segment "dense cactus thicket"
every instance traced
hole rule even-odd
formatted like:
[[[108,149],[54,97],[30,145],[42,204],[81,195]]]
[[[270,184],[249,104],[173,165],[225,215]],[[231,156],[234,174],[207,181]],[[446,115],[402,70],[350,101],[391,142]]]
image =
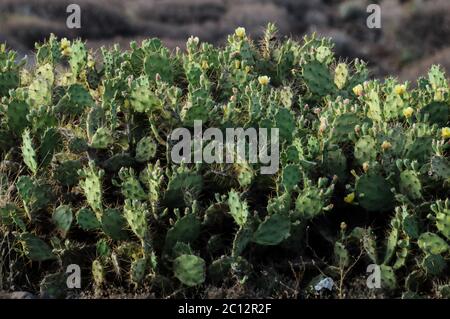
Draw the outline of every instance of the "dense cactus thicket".
[[[131,44],[129,49],[104,48],[98,54],[88,51],[82,41],[57,40],[54,36],[36,46],[35,65],[29,68],[3,47],[0,52],[0,252],[0,288],[38,291],[57,298],[67,295],[66,268],[73,263],[81,267],[82,290],[101,292],[114,287],[124,287],[127,292],[146,288],[158,297],[177,296],[202,297],[209,287],[245,287],[259,292],[259,296],[282,296],[284,290],[297,289],[296,295],[314,296],[314,284],[328,276],[335,282],[331,296],[352,297],[344,292],[359,277],[365,290],[368,265],[379,265],[381,287],[377,290],[388,296],[449,296],[450,188],[449,138],[450,93],[446,76],[437,65],[415,84],[399,83],[393,78],[370,81],[365,63],[359,60],[342,62],[334,56],[331,41],[307,36],[300,42],[277,39],[275,27],[270,23],[259,43],[247,38],[244,28],[238,28],[222,49],[190,37],[184,51],[170,52],[157,38]],[[174,164],[170,159],[171,132],[179,127],[192,128],[194,120],[201,120],[204,127],[279,128],[280,164],[277,174],[261,175],[259,163]],[[297,285],[291,289],[294,273]]]

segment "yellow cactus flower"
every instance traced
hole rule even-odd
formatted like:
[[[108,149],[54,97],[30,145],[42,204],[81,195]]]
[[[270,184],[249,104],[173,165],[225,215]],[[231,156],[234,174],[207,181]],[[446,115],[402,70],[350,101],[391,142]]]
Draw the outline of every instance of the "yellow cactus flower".
[[[394,92],[398,95],[403,95],[406,91],[406,86],[402,84],[402,85],[399,84],[394,87]]]
[[[358,96],[362,96],[364,88],[363,87],[361,84],[358,85],[353,88],[353,93]]]
[[[405,108],[403,111],[403,115],[407,118],[411,117],[414,112],[414,109],[411,107],[407,107],[409,108]]]
[[[270,83],[270,77],[266,76],[259,76],[258,79],[258,81],[261,85],[266,86]]]
[[[95,66],[95,61],[93,57],[89,54],[88,57],[87,66],[90,68],[94,68]]]
[[[355,193],[353,192],[344,197],[344,200],[345,202],[350,204],[353,203],[353,202],[355,198]]]
[[[449,139],[450,137],[450,127],[444,127],[443,129],[442,127],[441,134],[442,138],[447,139]]]
[[[67,38],[62,38],[61,41],[60,46],[61,50],[64,50],[70,47],[71,43]]]
[[[72,52],[70,47],[68,47],[64,49],[61,51],[61,54],[64,56],[69,56],[71,53]]]
[[[237,36],[242,39],[243,38],[246,36],[246,32],[245,28],[241,27],[238,27],[235,31],[236,36]]]
[[[363,167],[363,171],[367,173],[369,169],[369,163],[368,162],[364,162],[362,166]]]
[[[392,144],[391,143],[387,141],[383,141],[382,146],[381,144],[381,148],[384,150],[387,150],[391,148],[392,146]]]

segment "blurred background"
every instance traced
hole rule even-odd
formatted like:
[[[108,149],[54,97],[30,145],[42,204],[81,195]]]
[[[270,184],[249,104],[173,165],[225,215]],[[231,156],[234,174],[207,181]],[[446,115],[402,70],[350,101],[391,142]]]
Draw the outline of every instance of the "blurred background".
[[[321,35],[333,38],[336,45],[335,52],[344,59],[358,57],[362,58],[368,62],[375,76],[394,74],[403,80],[413,80],[418,76],[424,74],[431,65],[438,63],[450,71],[450,0],[259,0],[0,0],[0,43],[5,42],[23,56],[32,50],[36,41],[41,41],[51,33],[68,38],[80,37],[86,40],[91,48],[118,43],[125,49],[131,40],[140,40],[150,37],[160,37],[170,48],[183,47],[189,35],[195,35],[204,41],[220,44],[226,41],[226,35],[232,33],[236,27],[243,26],[253,38],[258,38],[267,22],[275,22],[281,34],[300,39],[304,33],[316,32]],[[382,29],[368,29],[366,25],[366,8],[371,3],[378,3],[382,9]],[[66,24],[66,8],[71,2],[81,6],[81,29],[67,29]]]

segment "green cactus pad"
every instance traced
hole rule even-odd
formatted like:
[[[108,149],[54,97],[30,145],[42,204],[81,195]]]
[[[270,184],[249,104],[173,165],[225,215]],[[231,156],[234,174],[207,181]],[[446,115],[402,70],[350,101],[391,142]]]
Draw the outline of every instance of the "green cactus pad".
[[[400,175],[400,181],[399,185],[400,189],[401,192],[406,195],[412,200],[417,200],[421,198],[422,198],[422,186],[420,180],[415,172],[411,170],[404,170]]]
[[[208,277],[210,281],[211,279],[214,283],[218,283],[224,280],[228,277],[230,276],[231,265],[233,261],[233,257],[223,256],[222,257],[218,259],[213,261],[208,268]]]
[[[397,281],[394,270],[390,266],[384,265],[380,265],[381,284],[381,288],[391,291],[391,290],[395,290],[397,287]]]
[[[156,155],[157,145],[153,140],[151,137],[143,137],[138,143],[136,147],[136,157],[135,157],[138,162],[144,162],[148,161],[154,157]]]
[[[289,217],[285,215],[276,214],[267,217],[259,226],[256,230],[253,237],[254,242],[260,245],[272,246],[281,243],[284,239],[288,238],[290,234],[290,230],[291,222]]]
[[[361,121],[356,114],[350,113],[347,113],[337,116],[332,126],[331,133],[331,139],[336,142],[342,142],[348,140],[350,136],[355,134],[355,126],[361,124]]]
[[[349,73],[347,65],[344,63],[340,63],[336,66],[335,71],[334,82],[338,89],[343,89],[347,83]]]
[[[97,259],[92,262],[92,267],[91,272],[92,270],[92,275],[94,282],[97,286],[101,286],[105,281],[105,270],[100,260],[98,259]]]
[[[427,162],[432,152],[432,139],[429,137],[423,136],[425,137],[419,137],[415,139],[413,143],[409,144],[406,148],[406,158],[410,159],[411,160],[415,160],[419,162],[419,164],[423,164]]]
[[[16,183],[16,187],[21,198],[24,203],[25,208],[29,214],[44,208],[50,203],[53,198],[52,194],[48,191],[50,190],[49,186],[42,183],[33,179],[28,176],[20,176]]]
[[[357,180],[356,187],[356,194],[359,204],[365,209],[369,211],[386,211],[393,208],[394,204],[394,194],[391,192],[389,183],[380,175],[363,175]]]
[[[119,210],[115,209],[105,209],[101,217],[101,222],[104,233],[114,240],[125,240],[128,236],[126,230],[125,231],[127,222]]]
[[[125,198],[132,200],[145,200],[147,197],[147,195],[143,189],[139,181],[136,177],[133,169],[129,168],[122,168],[119,172],[119,176],[122,181],[121,189],[123,194]]]
[[[193,287],[202,284],[205,280],[205,261],[201,258],[194,255],[182,255],[174,259],[173,266],[175,277],[179,279],[182,283],[189,287]]]
[[[431,254],[437,255],[445,253],[449,250],[449,246],[444,239],[435,234],[430,232],[426,232],[426,233],[421,234],[418,240],[418,246],[425,252]]]
[[[296,200],[295,205],[296,212],[295,213],[299,218],[304,219],[310,219],[315,217],[319,215],[322,211],[324,206],[324,202],[319,190],[315,188],[311,188],[304,191],[300,193]]]
[[[69,149],[72,153],[79,154],[80,154],[87,151],[88,149],[88,144],[86,140],[82,138],[78,137],[73,137],[69,142],[69,146],[68,144]]]
[[[144,279],[146,274],[147,262],[146,258],[143,258],[136,260],[131,264],[130,271],[130,277],[131,281],[137,284],[140,284]]]
[[[102,178],[105,172],[96,168],[94,164],[90,162],[88,167],[82,169],[78,171],[79,176],[85,179],[80,180],[80,185],[83,190],[89,204],[96,214],[100,216],[103,210],[102,199]]]
[[[22,154],[24,162],[28,167],[33,174],[36,174],[38,167],[36,152],[35,152],[29,130],[25,130],[22,135]]]
[[[124,211],[124,216],[132,230],[141,240],[145,238],[148,230],[147,218],[148,212],[146,204],[141,203],[137,200],[125,200]]]
[[[366,162],[370,162],[375,160],[378,152],[377,151],[377,144],[375,140],[375,139],[370,136],[363,136],[356,142],[355,146],[354,155],[357,160],[361,165]]]
[[[449,120],[450,114],[450,109],[448,104],[440,102],[433,102],[423,107],[420,111],[421,115],[425,117],[426,115],[428,118],[428,122],[431,124],[436,124],[440,127],[446,126]]]
[[[440,178],[445,179],[449,179],[450,177],[450,161],[443,157],[436,156],[431,159],[431,165],[430,172],[437,175]]]
[[[343,151],[339,148],[335,150],[330,150],[324,151],[323,160],[323,169],[327,176],[332,176],[337,175],[340,182],[344,182],[347,177],[347,159]]]
[[[42,136],[39,151],[40,166],[47,166],[51,161],[53,157],[53,154],[61,150],[63,145],[62,137],[57,128],[48,128]]]
[[[413,239],[417,239],[420,235],[419,221],[418,220],[415,216],[408,215],[403,218],[402,226],[404,231],[409,237]]]
[[[71,207],[67,205],[62,205],[55,209],[52,216],[52,220],[55,225],[57,229],[62,235],[64,237],[66,237],[67,233],[69,230],[71,226],[73,219],[73,215]]]
[[[56,257],[53,253],[50,247],[42,240],[36,236],[30,233],[25,232],[20,235],[19,239],[22,244],[23,250],[26,255],[30,260],[35,261],[44,261],[54,259],[56,259]]]
[[[232,252],[232,256],[235,257],[240,256],[244,251],[253,238],[253,229],[250,227],[241,227],[236,233],[236,234],[233,241]]]
[[[53,171],[53,176],[56,181],[62,185],[68,187],[74,186],[74,185],[78,184],[80,178],[77,172],[83,167],[80,160],[68,160],[61,163],[57,164]]]
[[[317,61],[313,61],[303,66],[303,77],[306,84],[311,92],[312,93],[321,97],[325,96],[329,94],[333,94],[335,90],[334,82],[326,65]]]
[[[283,169],[282,178],[282,182],[286,190],[289,191],[293,189],[300,181],[300,170],[297,166],[293,165],[289,165],[284,168]]]
[[[275,116],[275,120],[276,126],[279,130],[279,135],[281,139],[281,140],[285,140],[292,143],[292,139],[294,134],[296,130],[295,120],[294,117],[288,109],[282,108],[281,109],[280,108]]]
[[[247,218],[249,214],[248,206],[246,202],[246,201],[241,200],[239,195],[236,191],[232,190],[231,190],[228,195],[228,204],[230,211],[231,216],[233,217],[236,223],[240,226],[242,226],[246,224]]]
[[[445,271],[447,267],[447,263],[445,259],[440,255],[427,254],[423,259],[421,265],[427,274],[428,275],[433,276],[437,276],[441,275]]]
[[[130,98],[130,103],[133,108],[136,112],[143,112],[152,111],[161,107],[161,102],[158,97],[154,95],[154,94],[150,89],[150,83],[147,77],[142,77],[133,81],[132,86]]]
[[[166,235],[165,243],[165,247],[166,251],[172,249],[177,242],[190,243],[194,242],[200,234],[200,230],[201,226],[200,221],[192,214],[187,214],[176,222],[173,227],[169,229]]]
[[[24,130],[29,124],[28,119],[27,121],[27,116],[29,112],[29,106],[26,102],[14,99],[8,104],[6,113],[8,122],[8,126],[15,134],[20,136]]]
[[[101,225],[96,216],[94,212],[88,208],[84,207],[84,208],[79,209],[76,215],[76,219],[78,226],[82,229],[86,231],[90,231],[98,229],[102,226]]]
[[[90,147],[97,149],[107,149],[113,142],[114,144],[114,139],[112,135],[112,133],[108,128],[104,127],[99,127],[93,136],[90,145]]]

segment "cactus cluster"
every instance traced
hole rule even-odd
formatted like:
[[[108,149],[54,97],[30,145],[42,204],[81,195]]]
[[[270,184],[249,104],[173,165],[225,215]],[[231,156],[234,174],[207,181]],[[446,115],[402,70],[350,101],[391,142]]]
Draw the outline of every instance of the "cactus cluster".
[[[389,78],[382,80],[369,80],[367,67],[362,61],[344,62],[335,57],[331,40],[308,36],[302,42],[276,39],[276,27],[270,24],[263,37],[271,42],[261,46],[247,36],[244,28],[238,28],[221,49],[189,37],[185,50],[170,51],[157,39],[144,40],[141,45],[133,42],[128,50],[103,48],[97,56],[80,40],[59,40],[53,35],[44,43],[37,45],[35,66],[29,67],[15,59],[15,53],[0,47],[0,180],[11,186],[11,196],[0,199],[0,234],[8,233],[16,251],[33,262],[23,264],[22,272],[42,270],[42,288],[49,289],[65,271],[64,265],[83,263],[83,269],[91,268],[89,286],[99,291],[106,286],[121,285],[134,289],[147,285],[160,295],[182,292],[195,296],[203,284],[225,284],[237,279],[243,285],[254,285],[269,263],[281,269],[292,261],[321,257],[314,269],[302,268],[313,276],[320,272],[336,279],[348,268],[354,276],[361,267],[351,267],[352,263],[380,265],[382,288],[393,294],[426,294],[426,282],[448,282],[448,263],[450,255],[450,135],[449,131],[450,101],[448,82],[441,68],[434,66],[427,77],[419,79],[417,87]],[[227,128],[278,128],[280,165],[275,175],[261,174],[261,164],[244,161],[235,163],[174,163],[171,159],[171,133],[177,128],[192,129],[194,120],[201,120],[204,127],[214,127],[225,133]]]

